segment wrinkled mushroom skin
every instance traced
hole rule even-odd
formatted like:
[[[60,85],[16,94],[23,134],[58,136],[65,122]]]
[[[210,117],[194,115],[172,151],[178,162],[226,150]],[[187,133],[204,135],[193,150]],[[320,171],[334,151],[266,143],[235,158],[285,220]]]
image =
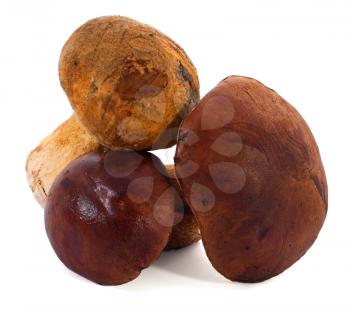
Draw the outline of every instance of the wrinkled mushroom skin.
[[[254,79],[232,75],[221,82],[201,100],[198,106],[186,117],[181,126],[175,161],[176,172],[185,197],[197,219],[206,252],[213,266],[223,275],[232,281],[257,282],[265,280],[281,273],[305,254],[315,240],[325,220],[327,209],[327,183],[318,148],[310,129],[297,111],[287,102],[275,92]]]
[[[115,149],[124,148],[139,150],[165,148],[175,144],[178,127],[184,115],[188,113],[196,104],[199,98],[199,83],[195,67],[180,46],[156,29],[128,18],[119,16],[108,16],[94,19],[87,22],[80,27],[73,33],[64,46],[59,60],[59,73],[61,84],[69,99],[74,110],[80,121],[91,134],[104,146]]]
[[[45,221],[46,231],[52,246],[57,255],[66,266],[75,272],[99,284],[108,285],[122,284],[134,279],[140,274],[141,270],[147,267],[157,259],[167,243],[171,231],[174,214],[174,193],[168,179],[164,174],[166,170],[157,157],[148,153],[101,151],[95,151],[82,156],[70,163],[56,179],[49,193],[45,210]]]
[[[179,249],[186,247],[200,240],[200,234],[198,226],[194,216],[190,208],[184,199],[184,196],[177,180],[175,173],[174,165],[167,165],[166,168],[168,173],[170,177],[170,181],[176,191],[175,194],[175,210],[174,225],[171,232],[169,240],[166,247],[166,250],[170,250]]]

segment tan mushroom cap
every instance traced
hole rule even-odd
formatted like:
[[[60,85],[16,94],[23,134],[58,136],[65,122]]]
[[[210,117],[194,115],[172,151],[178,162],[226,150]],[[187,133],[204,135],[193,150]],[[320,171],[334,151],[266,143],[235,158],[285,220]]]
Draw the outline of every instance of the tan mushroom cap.
[[[138,150],[166,148],[175,144],[178,127],[184,115],[188,113],[196,104],[199,98],[199,85],[196,69],[182,48],[169,38],[154,28],[125,17],[117,16],[108,16],[94,19],[85,23],[74,32],[63,47],[59,63],[59,74],[61,83],[80,122],[103,145],[113,149],[125,148]]]

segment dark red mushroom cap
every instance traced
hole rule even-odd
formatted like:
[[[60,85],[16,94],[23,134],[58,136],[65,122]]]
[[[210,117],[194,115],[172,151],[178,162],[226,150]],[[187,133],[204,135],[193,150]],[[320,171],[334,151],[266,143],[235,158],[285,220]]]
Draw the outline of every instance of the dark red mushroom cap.
[[[174,196],[173,189],[167,177],[165,168],[155,155],[148,153],[140,153],[129,151],[95,151],[87,154],[71,162],[56,179],[49,193],[45,211],[45,223],[47,234],[53,248],[60,259],[68,268],[89,279],[100,284],[121,284],[136,278],[142,270],[154,262],[166,246],[172,227],[174,215]]]
[[[206,252],[213,266],[226,277],[234,281],[253,282],[265,280],[282,272],[303,256],[315,240],[323,224],[327,209],[327,183],[318,148],[314,138],[308,126],[296,109],[275,92],[254,79],[232,75],[221,82],[203,98],[197,106],[184,120],[180,128],[175,163],[176,173],[185,197],[197,219]]]

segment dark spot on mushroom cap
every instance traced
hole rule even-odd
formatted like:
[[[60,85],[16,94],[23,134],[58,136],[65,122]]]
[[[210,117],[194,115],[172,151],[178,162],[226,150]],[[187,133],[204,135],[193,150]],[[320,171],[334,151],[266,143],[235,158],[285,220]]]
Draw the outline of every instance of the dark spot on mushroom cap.
[[[204,207],[208,205],[209,201],[209,199],[207,198],[202,198],[201,200],[202,204]]]
[[[188,135],[188,131],[180,131],[178,139],[179,142],[184,141],[187,139]]]
[[[185,81],[190,82],[192,81],[192,78],[191,77],[181,62],[179,62],[178,71],[179,73]]]
[[[166,72],[159,70],[149,66],[147,61],[139,60],[135,61],[130,61],[125,64],[124,68],[121,73],[120,80],[116,86],[116,90],[121,98],[124,100],[133,100],[140,99],[146,97],[152,97],[156,96],[167,86],[168,82],[168,77]]]
[[[316,175],[313,175],[312,178],[313,181],[317,190],[319,193],[327,209],[328,205],[328,201],[326,191],[327,191],[325,186]]]
[[[93,93],[97,91],[98,89],[97,85],[96,85],[95,81],[92,81],[90,85],[90,92]]]
[[[71,185],[71,181],[67,178],[66,178],[61,181],[61,185],[64,189],[68,189],[70,186]]]
[[[269,233],[270,229],[269,227],[265,226],[266,227],[262,227],[259,231],[257,237],[258,241],[262,241],[267,235]]]

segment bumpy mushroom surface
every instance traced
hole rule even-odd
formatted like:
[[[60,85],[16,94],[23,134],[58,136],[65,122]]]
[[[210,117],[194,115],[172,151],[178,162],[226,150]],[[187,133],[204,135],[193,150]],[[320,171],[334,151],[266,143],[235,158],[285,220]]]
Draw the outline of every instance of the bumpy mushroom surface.
[[[183,248],[188,246],[200,240],[200,234],[198,226],[194,216],[190,208],[184,199],[184,196],[177,180],[175,173],[174,165],[167,165],[166,168],[168,173],[170,177],[170,181],[176,191],[175,194],[175,210],[174,225],[168,242],[165,250],[170,250]]]
[[[45,209],[45,223],[46,231],[52,246],[57,255],[66,266],[77,273],[97,283],[107,285],[125,283],[137,277],[143,269],[147,267],[157,259],[167,243],[172,227],[174,216],[174,191],[167,177],[165,168],[157,157],[149,153],[141,153],[122,151],[104,151],[91,152],[82,156],[70,163],[56,179],[50,190]]]
[[[231,76],[222,81],[201,100],[199,104],[185,119],[181,126],[175,161],[176,172],[183,192],[198,222],[206,252],[212,264],[219,272],[230,280],[246,282],[257,282],[265,280],[282,272],[303,256],[315,240],[325,220],[327,208],[327,183],[317,144],[308,126],[299,113],[287,102],[275,92],[254,79],[236,76]]]
[[[94,19],[85,23],[74,32],[63,47],[59,64],[59,73],[61,84],[69,99],[80,121],[91,134],[96,137],[101,144],[111,148],[127,148],[136,150],[155,149],[165,148],[175,144],[178,126],[183,118],[196,104],[199,98],[199,85],[196,69],[182,48],[169,38],[154,28],[125,17],[117,16],[108,16]]]
[[[52,133],[40,142],[40,143],[29,155],[27,159],[26,165],[27,181],[36,199],[42,207],[44,207],[48,193],[52,184],[57,176],[71,161],[84,154],[97,149],[101,146],[79,123],[74,115],[62,124]]]

